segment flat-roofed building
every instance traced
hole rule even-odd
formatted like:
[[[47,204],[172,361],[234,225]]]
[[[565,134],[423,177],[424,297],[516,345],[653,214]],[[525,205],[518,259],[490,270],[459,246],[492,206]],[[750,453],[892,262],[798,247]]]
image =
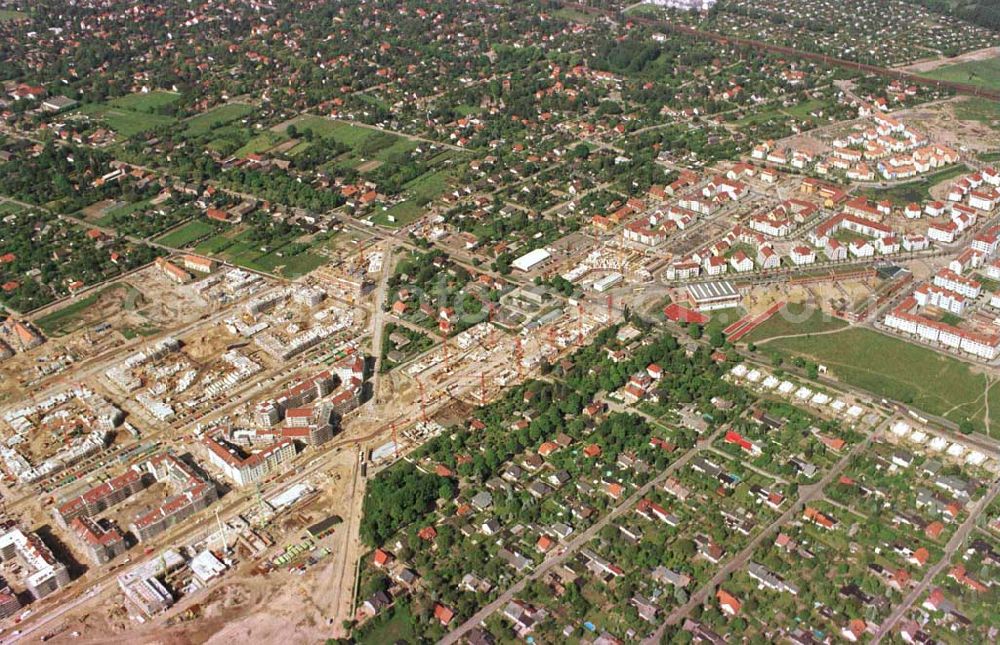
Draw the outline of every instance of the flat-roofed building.
[[[741,301],[741,296],[734,286],[728,281],[713,281],[688,285],[687,291],[696,309],[700,311],[708,311],[734,307],[739,305]]]
[[[550,259],[551,255],[546,249],[536,249],[519,257],[512,262],[511,266],[523,272],[528,272]]]

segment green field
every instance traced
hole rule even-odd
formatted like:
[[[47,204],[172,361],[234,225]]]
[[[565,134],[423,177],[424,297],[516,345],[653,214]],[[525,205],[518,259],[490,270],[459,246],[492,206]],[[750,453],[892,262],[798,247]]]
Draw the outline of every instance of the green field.
[[[137,202],[123,204],[107,210],[97,221],[97,225],[109,227],[113,226],[116,217],[133,213],[147,207],[150,200],[142,200]]]
[[[100,119],[107,123],[108,127],[113,130],[122,137],[129,138],[159,127],[175,123],[176,119],[168,116],[150,113],[138,112],[117,108],[107,104],[89,104],[80,109],[80,113],[95,118]]]
[[[11,10],[0,10],[0,22],[20,19],[28,17],[28,14],[22,12]]]
[[[311,271],[327,261],[326,257],[306,249],[291,255],[282,255],[282,249],[295,242],[291,240],[265,253],[246,239],[248,231],[234,229],[217,234],[199,243],[196,248],[196,253],[218,257],[247,268],[268,273],[279,274],[288,278],[298,277]]]
[[[866,197],[876,201],[887,199],[903,206],[913,201],[918,203],[931,200],[930,190],[933,186],[953,180],[969,171],[968,167],[962,164],[955,165],[927,175],[920,179],[883,188],[866,188],[860,192]]]
[[[977,121],[988,125],[995,126],[1000,119],[1000,102],[978,97],[971,97],[955,104],[955,114],[957,119],[971,121]]]
[[[402,153],[407,153],[415,149],[418,144],[404,137],[374,129],[319,116],[306,115],[297,118],[279,127],[277,131],[284,134],[289,125],[294,125],[300,134],[308,128],[318,137],[335,141],[351,148],[351,154],[337,165],[354,167],[361,162],[355,158],[360,157],[366,160],[386,161]]]
[[[877,396],[897,400],[934,415],[945,417],[956,422],[969,418],[981,423],[984,412],[984,396],[987,380],[983,374],[973,372],[966,363],[917,345],[870,330],[852,327],[837,333],[775,340],[764,344],[764,351],[775,351],[783,356],[801,355],[827,366],[832,374],[845,383],[867,390]],[[991,415],[991,432],[1000,431],[1000,415]]]
[[[239,103],[230,103],[218,107],[206,112],[187,119],[184,123],[185,127],[184,136],[189,137],[195,137],[204,135],[234,121],[244,118],[255,111],[252,106]]]
[[[927,77],[942,80],[969,84],[988,89],[1000,89],[1000,56],[978,61],[970,61],[942,67],[920,74]]]
[[[63,335],[71,332],[83,324],[81,318],[85,312],[97,303],[103,295],[115,291],[122,291],[122,300],[130,302],[134,306],[135,299],[141,295],[132,285],[121,283],[106,286],[85,297],[55,311],[39,318],[35,322],[41,330],[50,336]]]
[[[588,24],[592,23],[596,19],[593,15],[568,7],[561,7],[552,12],[553,17],[562,19],[571,22],[578,22]]]
[[[270,131],[266,131],[255,137],[240,148],[233,154],[237,157],[244,158],[251,154],[264,152],[274,147],[287,140],[289,137]]]
[[[849,325],[846,321],[824,314],[821,310],[798,303],[790,303],[741,340],[748,342],[759,343],[764,340],[777,337],[818,333],[841,329]]]
[[[395,606],[390,610],[366,623],[363,628],[354,634],[354,638],[359,645],[380,645],[390,643],[401,643],[416,642],[415,619],[408,606],[400,604],[402,606]]]
[[[195,242],[212,235],[216,229],[212,224],[202,220],[194,220],[162,236],[156,240],[158,243],[175,248],[184,248]]]
[[[5,201],[0,201],[0,216],[5,216],[11,214],[23,212],[24,208],[16,203]]]
[[[437,197],[448,189],[450,185],[451,176],[448,171],[437,171],[424,174],[408,183],[404,187],[410,197],[384,211],[380,211],[372,218],[376,224],[396,227],[403,226],[417,219],[424,211],[423,205]],[[390,221],[390,217],[394,218],[394,221]]]
[[[176,93],[160,90],[155,90],[148,93],[134,93],[129,95],[114,99],[109,102],[114,107],[135,112],[152,113],[159,112],[162,108],[175,103],[180,99],[180,95]]]

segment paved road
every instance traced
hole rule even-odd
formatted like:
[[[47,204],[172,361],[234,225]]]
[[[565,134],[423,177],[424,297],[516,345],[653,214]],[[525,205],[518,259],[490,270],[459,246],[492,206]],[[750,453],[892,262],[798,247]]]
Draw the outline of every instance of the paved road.
[[[855,455],[868,448],[873,437],[888,421],[870,431],[865,440],[855,445],[853,449],[844,455],[824,476],[820,481],[814,484],[801,486],[799,499],[779,517],[758,534],[742,551],[733,558],[706,583],[690,596],[688,602],[671,612],[654,634],[642,642],[649,644],[659,643],[667,626],[676,624],[690,612],[695,606],[703,604],[710,594],[734,572],[746,566],[753,553],[761,543],[781,526],[799,514],[806,503],[822,497],[822,491],[846,466]]]
[[[382,270],[376,290],[372,307],[371,327],[370,331],[372,340],[371,353],[375,361],[371,379],[372,397],[368,408],[373,409],[379,402],[381,369],[385,311],[384,311],[388,290],[388,283],[394,267],[393,251],[392,247],[387,247],[383,254]]]
[[[689,450],[656,477],[637,490],[624,501],[592,526],[580,533],[562,548],[556,550],[548,557],[530,574],[522,579],[439,641],[439,645],[450,645],[457,642],[471,630],[485,620],[496,611],[504,606],[531,581],[537,580],[554,567],[568,560],[576,550],[587,544],[595,536],[610,522],[635,508],[636,504],[652,489],[660,484],[702,450],[701,446],[709,444],[723,431],[721,426],[696,446]]]
[[[879,627],[873,642],[878,643],[890,632],[911,607],[923,594],[945,567],[949,566],[955,553],[962,547],[980,516],[983,510],[987,508],[1000,491],[1000,480],[997,480],[985,495],[969,509],[969,515],[945,546],[943,557],[928,570],[918,585],[913,588],[910,592]]]

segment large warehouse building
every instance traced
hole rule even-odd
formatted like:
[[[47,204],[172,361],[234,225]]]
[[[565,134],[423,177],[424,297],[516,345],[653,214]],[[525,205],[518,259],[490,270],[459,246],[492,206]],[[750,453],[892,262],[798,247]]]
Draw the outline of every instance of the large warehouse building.
[[[695,308],[700,311],[709,311],[734,307],[740,304],[741,296],[734,286],[729,281],[716,281],[711,282],[691,284],[687,288],[689,296]]]

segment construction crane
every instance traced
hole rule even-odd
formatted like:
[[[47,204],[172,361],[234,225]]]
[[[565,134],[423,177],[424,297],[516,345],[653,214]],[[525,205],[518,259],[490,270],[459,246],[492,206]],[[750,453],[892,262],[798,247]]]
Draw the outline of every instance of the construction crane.
[[[397,433],[397,425],[394,421],[391,424],[391,433],[393,445],[394,447],[395,459],[399,460],[399,445]]]
[[[418,386],[420,392],[421,406],[421,411],[422,419],[426,424],[427,420],[426,405],[425,393],[423,383],[419,379],[415,379]]]
[[[521,337],[519,335],[516,339],[515,348],[515,358],[519,381],[523,378],[523,350]]]

